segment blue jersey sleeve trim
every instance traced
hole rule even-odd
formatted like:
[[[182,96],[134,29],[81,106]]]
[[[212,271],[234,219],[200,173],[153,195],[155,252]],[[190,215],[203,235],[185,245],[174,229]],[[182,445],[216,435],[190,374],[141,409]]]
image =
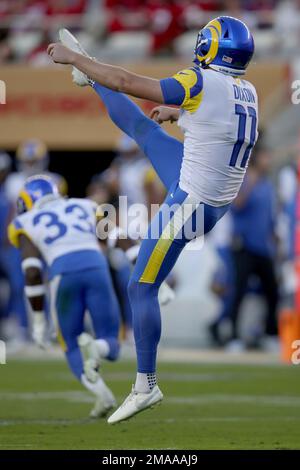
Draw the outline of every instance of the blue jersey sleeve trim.
[[[165,104],[176,105],[180,106],[184,101],[185,99],[186,93],[184,87],[174,78],[169,77],[171,78],[167,78],[160,80],[161,89],[163,94],[164,102]]]

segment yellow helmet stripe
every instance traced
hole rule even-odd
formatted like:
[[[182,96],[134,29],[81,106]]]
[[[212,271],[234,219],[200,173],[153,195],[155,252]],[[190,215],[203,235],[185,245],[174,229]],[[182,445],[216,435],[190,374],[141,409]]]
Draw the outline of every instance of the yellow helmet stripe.
[[[29,210],[33,207],[33,202],[30,196],[26,191],[22,190],[20,193],[19,197],[23,200],[28,211]]]
[[[205,62],[207,65],[213,61],[216,56],[218,52],[219,42],[219,38],[221,35],[222,27],[219,21],[215,19],[213,20],[207,24],[206,28],[210,30],[212,38],[211,39],[211,44],[210,48],[208,52],[205,56],[201,56],[197,55],[198,60],[201,62]]]
[[[222,27],[220,23],[217,19],[215,19],[211,21],[207,24],[207,27],[213,26],[218,32],[219,38],[221,35],[222,31]]]

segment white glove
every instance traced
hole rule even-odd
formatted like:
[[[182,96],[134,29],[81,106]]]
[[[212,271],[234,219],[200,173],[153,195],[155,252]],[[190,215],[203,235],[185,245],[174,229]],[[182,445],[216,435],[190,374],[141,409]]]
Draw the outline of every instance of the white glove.
[[[44,312],[34,312],[32,327],[32,337],[34,341],[37,346],[43,349],[46,349],[46,345],[45,336],[46,332],[47,324]]]
[[[170,302],[175,298],[175,294],[173,289],[165,282],[163,282],[160,288],[158,295],[159,304],[163,306],[168,304]]]

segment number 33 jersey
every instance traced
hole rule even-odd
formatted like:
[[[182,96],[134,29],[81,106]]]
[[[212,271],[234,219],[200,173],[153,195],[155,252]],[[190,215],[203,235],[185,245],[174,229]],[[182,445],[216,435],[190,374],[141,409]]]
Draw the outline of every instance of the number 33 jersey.
[[[257,128],[258,124],[258,102],[256,90],[252,84],[246,81],[208,69],[201,69],[197,66],[179,72],[165,83],[162,87],[166,101],[171,104],[178,104],[181,108],[180,117],[178,123],[184,134],[184,154],[180,178],[180,188],[197,197],[202,201],[213,206],[221,206],[231,202],[237,195],[245,174],[251,152],[258,136]],[[184,90],[183,101],[172,101],[172,84],[171,80],[175,80]]]
[[[100,250],[96,234],[96,204],[88,199],[66,199],[59,197],[49,201],[40,200],[40,205],[25,213],[15,218],[13,222],[10,224],[8,232],[10,241],[14,246],[19,247],[19,236],[22,234],[26,235],[39,250],[51,271],[54,266],[54,275],[66,272],[99,266],[99,261]],[[80,254],[84,256],[79,257]]]

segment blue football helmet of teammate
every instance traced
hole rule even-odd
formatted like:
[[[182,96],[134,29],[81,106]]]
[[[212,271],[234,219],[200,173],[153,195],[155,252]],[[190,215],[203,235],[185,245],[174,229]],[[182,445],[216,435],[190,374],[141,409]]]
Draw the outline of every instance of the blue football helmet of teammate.
[[[254,52],[254,39],[248,27],[241,21],[235,18],[227,16],[220,16],[207,24],[203,29],[199,31],[195,48],[195,55],[194,62],[198,65],[204,68],[208,67],[221,72],[236,76],[240,76],[244,74]]]
[[[17,149],[16,154],[16,162],[18,171],[24,172],[28,177],[33,175],[39,173],[46,171],[48,167],[49,163],[49,156],[47,147],[45,143],[39,139],[29,139],[20,143]]]
[[[19,195],[17,202],[17,210],[19,215],[33,208],[35,203],[42,198],[46,196],[59,196],[59,192],[57,186],[53,180],[47,176],[43,175],[38,175],[28,178],[24,186]]]

